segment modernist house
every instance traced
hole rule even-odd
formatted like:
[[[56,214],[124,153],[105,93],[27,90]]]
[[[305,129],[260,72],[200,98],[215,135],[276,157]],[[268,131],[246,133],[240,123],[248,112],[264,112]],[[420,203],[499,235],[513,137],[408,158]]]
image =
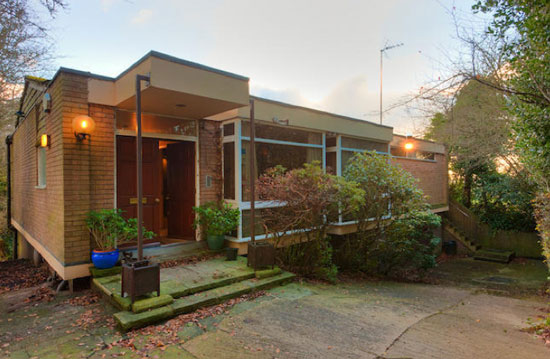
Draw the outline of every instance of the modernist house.
[[[210,201],[225,200],[241,210],[243,223],[236,232],[226,237],[228,245],[244,250],[249,239],[248,229],[250,201],[248,183],[249,169],[249,99],[255,100],[256,136],[256,175],[278,163],[290,169],[312,161],[320,161],[327,170],[340,175],[354,152],[372,150],[384,154],[417,177],[435,211],[445,211],[447,207],[447,165],[443,145],[416,139],[413,150],[404,150],[405,137],[394,135],[393,128],[357,119],[250,96],[248,78],[151,51],[115,78],[60,67],[51,80],[27,77],[15,131],[8,139],[10,162],[10,189],[9,218],[17,233],[20,257],[38,252],[64,280],[89,276],[91,243],[85,222],[87,211],[115,207],[122,208],[127,216],[134,217],[136,209],[135,152],[135,74],[148,74],[151,80],[142,88],[144,223],[156,235],[150,246],[175,245],[201,240],[192,226],[194,215],[191,207]],[[83,115],[94,129],[88,137],[76,134],[72,123]],[[353,232],[355,223],[341,218],[331,227],[333,235]],[[273,204],[258,202],[256,206],[261,217],[261,209]]]

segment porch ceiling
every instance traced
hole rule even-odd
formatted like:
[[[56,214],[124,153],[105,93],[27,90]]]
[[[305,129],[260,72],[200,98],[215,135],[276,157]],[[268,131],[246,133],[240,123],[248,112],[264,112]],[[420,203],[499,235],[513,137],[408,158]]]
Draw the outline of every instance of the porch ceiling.
[[[216,99],[209,98],[181,92],[153,87],[148,87],[142,91],[142,111],[147,112],[174,116],[186,118],[191,118],[198,119],[203,118],[243,106],[242,104]],[[134,111],[136,107],[135,94],[116,105],[118,108]]]

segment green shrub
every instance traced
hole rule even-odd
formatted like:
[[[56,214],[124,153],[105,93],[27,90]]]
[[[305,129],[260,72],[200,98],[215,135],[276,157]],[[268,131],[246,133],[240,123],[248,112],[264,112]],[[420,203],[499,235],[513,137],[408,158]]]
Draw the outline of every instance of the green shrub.
[[[433,231],[440,223],[440,218],[431,212],[422,192],[417,186],[414,177],[400,167],[389,163],[386,156],[379,155],[373,152],[358,153],[350,160],[344,173],[344,179],[357,183],[365,196],[355,214],[358,224],[357,233],[347,236],[339,244],[336,256],[339,267],[354,271],[363,271],[371,274],[392,275],[402,271],[419,270],[435,266],[435,248],[440,239],[434,238]]]
[[[137,238],[138,227],[136,218],[132,218],[127,220],[122,216],[122,210],[118,209],[103,209],[96,211],[90,211],[87,216],[86,222],[89,231],[96,244],[98,249],[103,251],[112,250],[119,244],[128,242]],[[143,239],[149,239],[154,237],[154,233],[146,230],[143,226]]]
[[[209,202],[199,207],[193,207],[193,209],[197,215],[194,224],[194,228],[202,227],[208,235],[224,235],[236,229],[239,224],[240,213],[239,209],[233,208],[228,204],[222,203]]]

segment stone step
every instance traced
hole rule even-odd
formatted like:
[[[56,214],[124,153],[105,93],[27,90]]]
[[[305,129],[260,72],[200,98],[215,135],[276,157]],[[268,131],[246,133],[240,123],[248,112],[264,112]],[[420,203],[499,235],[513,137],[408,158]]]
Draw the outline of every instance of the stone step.
[[[503,263],[508,263],[512,260],[516,253],[512,251],[503,250],[491,249],[484,249],[478,250],[475,254],[474,259],[479,260],[489,261]]]
[[[261,279],[250,279],[220,287],[208,290],[176,299],[169,305],[139,313],[134,313],[130,311],[123,311],[114,314],[115,319],[119,326],[125,331],[152,324],[161,320],[167,319],[176,315],[192,312],[200,308],[218,304],[229,299],[234,298],[252,292],[277,286],[292,281],[295,275],[286,271],[274,276]]]
[[[209,278],[207,281],[195,282],[171,280],[165,281],[161,281],[160,288],[161,295],[167,295],[173,298],[178,298],[228,285],[234,283],[254,278],[255,274],[251,268],[246,270],[233,272],[224,277],[216,278]],[[124,311],[130,311],[132,307],[130,298],[120,296],[120,276],[107,276],[109,277],[95,278],[91,281],[94,288],[103,294],[109,299],[114,306]],[[153,295],[147,295],[136,300],[136,303],[156,297]],[[278,268],[275,269],[272,275],[277,273]]]

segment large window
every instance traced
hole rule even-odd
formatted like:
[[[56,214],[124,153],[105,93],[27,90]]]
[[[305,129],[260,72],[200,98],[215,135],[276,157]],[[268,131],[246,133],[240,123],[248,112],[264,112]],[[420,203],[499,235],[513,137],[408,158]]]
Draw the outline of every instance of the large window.
[[[279,165],[289,170],[301,167],[303,164],[315,161],[321,162],[323,153],[322,148],[314,148],[295,146],[283,144],[265,143],[257,142],[255,145],[256,149],[255,166],[255,174],[257,178],[269,169]],[[242,185],[243,201],[250,201],[249,179],[250,173],[250,145],[249,141],[242,141]]]
[[[149,114],[142,114],[142,132],[147,133],[168,134],[190,136],[196,136],[196,122],[197,121]],[[125,130],[136,131],[136,113],[122,110],[116,110],[116,126],[117,130]]]
[[[227,142],[223,144],[223,152],[224,174],[224,199],[230,199],[235,200],[235,142]]]
[[[274,126],[255,122],[255,137],[259,139],[263,139],[279,141],[321,145],[323,145],[322,134],[317,132],[312,132],[304,130],[287,127]],[[247,121],[242,121],[242,136],[248,138],[250,135],[250,123]]]
[[[301,167],[306,163],[310,163],[314,161],[323,162],[323,136],[321,133],[313,132],[292,128],[268,125],[259,123],[255,127],[256,142],[255,147],[255,176],[257,178],[267,170],[276,166],[281,166],[289,170]],[[249,122],[242,122],[241,172],[242,201],[251,201],[249,184],[250,178],[250,144],[249,140],[250,130]]]
[[[257,121],[255,125],[255,149],[254,176],[257,178],[271,168],[281,166],[289,170],[299,168],[308,163],[319,161],[328,173],[342,175],[349,160],[355,153],[367,151],[375,151],[381,154],[388,154],[388,143],[374,140],[339,135],[335,133],[324,133]],[[241,224],[236,232],[231,235],[240,241],[246,241],[250,236],[250,152],[250,122],[237,119],[228,121],[222,124],[223,132],[223,150],[224,198],[240,208],[241,212]],[[256,223],[255,234],[261,239],[265,234],[261,223],[263,211],[282,205],[274,202],[264,201],[256,196]],[[337,223],[342,223],[355,220],[341,215],[328,220]]]
[[[387,153],[388,151],[388,145],[387,143],[370,140],[354,138],[342,136],[341,141],[341,145],[342,149],[347,150],[352,150],[354,151],[359,150],[378,151],[376,152]]]
[[[38,147],[37,150],[37,187],[42,188],[46,187],[46,148],[44,147]]]

